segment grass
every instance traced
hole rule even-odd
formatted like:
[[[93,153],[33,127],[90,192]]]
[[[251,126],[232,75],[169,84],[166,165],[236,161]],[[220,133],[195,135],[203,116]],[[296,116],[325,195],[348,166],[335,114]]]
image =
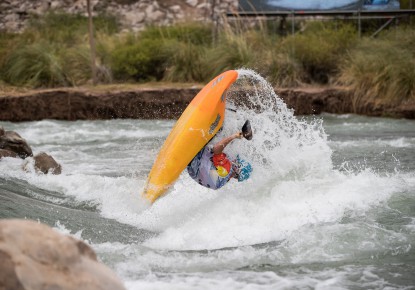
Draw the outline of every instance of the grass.
[[[18,86],[24,86],[41,87],[43,86],[50,87],[58,85],[63,86],[68,85],[65,78],[64,72],[60,64],[57,56],[55,47],[47,42],[43,41],[24,46],[18,47],[8,55],[7,59],[4,62],[4,68],[3,78],[7,83]]]
[[[391,105],[401,103],[410,99],[415,100],[415,61],[413,49],[406,47],[402,47],[402,43],[383,39],[366,39],[353,49],[343,63],[341,72],[338,81],[341,84],[349,86],[355,92],[354,97],[354,105],[356,111],[370,101],[379,104]]]
[[[244,23],[223,25],[214,39],[211,25],[191,22],[165,27],[150,26],[140,33],[121,33],[116,19],[104,15],[94,18],[98,72],[102,83],[147,82],[205,83],[218,74],[228,69],[251,68],[263,75],[275,86],[290,87],[294,86],[338,84],[352,88],[356,93],[355,102],[356,108],[367,101],[391,104],[414,99],[415,67],[415,27],[393,26],[379,34],[377,38],[370,38],[372,27],[368,25],[362,38],[358,39],[356,27],[340,22],[327,22],[311,21],[299,24],[296,35],[278,36],[269,22],[259,22],[255,28]],[[50,13],[40,18],[32,18],[29,27],[21,34],[0,33],[0,80],[3,86],[41,87],[46,88],[61,86],[81,86],[89,84],[91,75],[86,16]]]
[[[83,16],[51,12],[40,18],[33,16],[27,29],[20,34],[11,34],[0,32],[0,79],[4,82],[17,86],[41,87],[74,86],[88,82],[90,77],[90,61],[87,31],[87,18]],[[97,34],[113,35],[118,29],[118,24],[114,17],[100,16],[95,19],[95,23]],[[106,71],[105,67],[100,66],[101,71]],[[97,62],[101,63],[99,55]]]
[[[356,33],[351,26],[345,25],[337,28],[330,24],[319,22],[309,22],[302,33],[288,36],[283,42],[282,49],[290,58],[300,64],[304,70],[303,77],[307,77],[302,82],[326,84],[330,82],[332,77],[338,72],[340,60],[356,42]]]

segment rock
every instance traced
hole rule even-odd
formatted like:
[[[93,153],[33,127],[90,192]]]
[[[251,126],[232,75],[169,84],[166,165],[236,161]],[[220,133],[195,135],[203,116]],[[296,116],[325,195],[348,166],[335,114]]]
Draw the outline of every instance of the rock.
[[[0,289],[15,290],[39,290],[50,289],[73,290],[77,289],[102,290],[114,290],[125,289],[112,270],[97,261],[95,252],[85,243],[72,237],[60,234],[46,225],[28,220],[3,220],[0,223]]]
[[[54,1],[50,2],[50,8],[54,10],[61,8],[63,5],[64,4],[60,1]]]
[[[47,12],[50,7],[50,2],[42,2],[36,9],[37,13],[39,14],[43,14]]]
[[[4,18],[5,21],[8,22],[15,22],[19,21],[19,17],[18,14],[13,13],[13,14],[6,15]]]
[[[165,13],[159,10],[157,10],[150,14],[147,14],[147,17],[150,22],[156,22],[164,20],[166,15]]]
[[[0,149],[0,159],[4,157],[9,157],[16,158],[19,156],[16,153],[8,150],[2,149]]]
[[[143,22],[145,19],[146,14],[142,12],[131,11],[131,12],[126,13],[125,16],[124,16],[127,22],[133,24],[133,25],[139,23]]]
[[[0,149],[4,149],[16,153],[19,157],[23,159],[29,156],[33,156],[32,150],[25,140],[20,135],[13,131],[5,131],[2,127],[2,134],[0,134]]]
[[[170,11],[171,11],[175,14],[180,14],[182,13],[182,9],[181,9],[180,5],[175,5],[170,7]]]
[[[57,175],[61,174],[61,172],[62,168],[60,164],[56,162],[54,158],[46,153],[42,152],[33,157],[34,163],[33,165],[37,173],[41,172],[45,174],[51,173],[52,174]]]
[[[198,4],[198,0],[186,0],[186,2],[189,6],[194,7],[196,7]]]

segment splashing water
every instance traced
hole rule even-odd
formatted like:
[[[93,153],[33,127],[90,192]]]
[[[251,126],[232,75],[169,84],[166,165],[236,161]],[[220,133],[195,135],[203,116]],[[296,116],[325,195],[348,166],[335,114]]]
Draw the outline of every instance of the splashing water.
[[[346,174],[333,169],[331,158],[332,152],[328,144],[321,120],[316,119],[309,122],[296,118],[293,113],[275,93],[271,85],[255,72],[248,70],[238,70],[239,76],[229,93],[229,106],[236,109],[236,113],[231,111],[226,113],[223,131],[212,142],[238,131],[246,119],[250,120],[254,133],[253,141],[239,140],[235,141],[225,149],[231,156],[239,154],[253,165],[254,171],[250,179],[244,183],[231,182],[221,189],[215,192],[198,187],[184,174],[175,185],[170,194],[152,207],[151,212],[165,222],[157,223],[157,230],[161,231],[160,235],[145,242],[148,247],[167,249],[209,249],[258,244],[283,240],[302,227],[311,224],[339,221],[350,208],[356,213],[367,209],[386,198],[400,186],[399,181],[393,186],[384,187],[392,181],[387,178],[381,178],[369,170],[354,174]],[[144,220],[153,219],[149,214]]]
[[[260,171],[260,175],[269,179],[272,175],[276,180],[290,176],[294,178],[301,178],[305,175],[318,175],[329,172],[332,166],[331,159],[331,150],[327,143],[327,137],[324,131],[321,120],[316,119],[311,122],[297,119],[294,115],[292,110],[287,108],[286,104],[278,97],[270,84],[253,70],[238,70],[239,78],[234,87],[234,91],[243,92],[230,97],[230,107],[238,106],[238,99],[245,99],[237,114],[228,113],[225,123],[225,129],[230,128],[238,128],[237,124],[246,119],[251,120],[252,127],[255,128],[255,137],[252,143],[246,142],[238,145],[237,151],[254,159],[255,165]]]
[[[225,150],[230,156],[239,154],[253,165],[254,171],[250,179],[243,182],[232,181],[216,192],[198,185],[184,172],[167,195],[150,207],[140,196],[153,161],[175,121],[163,120],[119,120],[66,122],[49,120],[21,123],[0,122],[5,128],[19,132],[33,146],[34,152],[46,151],[63,165],[62,175],[39,175],[21,170],[24,160],[8,158],[0,159],[0,218],[28,218],[46,223],[65,233],[70,233],[92,245],[101,260],[117,272],[129,290],[142,289],[282,289],[310,288],[329,289],[407,289],[414,285],[415,229],[415,140],[414,121],[373,118],[351,115],[325,115],[320,119],[295,117],[266,81],[252,70],[238,70],[239,78],[228,92],[228,105],[237,111],[226,111],[224,127],[212,143],[239,130],[247,118],[251,121],[255,137],[250,141],[243,139],[233,141]]]

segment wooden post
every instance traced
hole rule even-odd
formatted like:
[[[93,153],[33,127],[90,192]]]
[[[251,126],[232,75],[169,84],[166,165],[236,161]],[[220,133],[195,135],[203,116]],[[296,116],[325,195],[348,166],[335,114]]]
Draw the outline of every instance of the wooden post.
[[[97,77],[96,70],[97,72],[96,65],[96,51],[94,37],[94,33],[93,20],[91,10],[91,4],[90,0],[87,0],[87,8],[88,16],[89,24],[88,22],[89,34],[89,39],[91,55],[91,63],[92,81],[93,85],[97,85]]]

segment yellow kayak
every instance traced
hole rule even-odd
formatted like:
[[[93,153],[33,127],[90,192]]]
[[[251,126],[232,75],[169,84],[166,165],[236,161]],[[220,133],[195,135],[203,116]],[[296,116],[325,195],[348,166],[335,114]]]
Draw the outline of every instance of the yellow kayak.
[[[216,77],[203,88],[190,103],[176,123],[163,145],[148,176],[147,183],[143,194],[148,201],[153,202],[167,191],[170,186],[175,182],[182,172],[196,155],[215,135],[223,125],[225,111],[226,97],[226,91],[238,77],[238,72],[231,70],[223,73]]]

